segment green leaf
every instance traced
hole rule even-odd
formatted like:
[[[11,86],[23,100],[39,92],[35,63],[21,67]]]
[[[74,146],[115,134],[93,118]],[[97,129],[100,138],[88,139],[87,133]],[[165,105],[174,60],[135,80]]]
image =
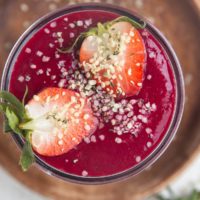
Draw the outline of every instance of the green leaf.
[[[0,105],[0,111],[4,113],[5,113],[6,109],[6,104],[2,103]]]
[[[6,109],[8,108],[12,110],[13,110],[13,113],[14,111],[17,115],[17,111],[16,108],[12,105],[8,103],[0,103],[0,112],[5,113],[6,113]]]
[[[93,35],[97,35],[98,31],[98,28],[96,27],[92,27],[94,28],[90,28],[89,31],[85,32],[85,37],[87,37]]]
[[[19,163],[21,167],[24,172],[28,170],[31,165],[35,162],[35,158],[32,148],[29,138],[28,140],[28,137],[23,147],[22,153],[20,159]]]
[[[98,36],[101,37],[105,32],[106,34],[107,30],[105,26],[101,23],[98,23],[97,26]]]
[[[195,190],[194,190],[191,196],[191,200],[199,200],[200,198],[200,193],[199,193]],[[189,198],[189,200],[190,200],[190,199]]]
[[[157,200],[200,200],[200,192],[199,192],[195,190],[193,192],[187,196],[183,197],[179,197],[175,198],[173,193],[170,193],[170,198],[166,198],[161,196],[162,195],[157,195],[155,196]]]
[[[11,127],[9,125],[8,120],[9,119],[5,118],[3,124],[3,131],[4,133],[8,133],[13,131]]]
[[[0,94],[0,98],[6,101],[7,102],[16,109],[16,110],[15,114],[19,116],[21,120],[24,118],[25,112],[25,108],[23,104],[12,94],[6,91],[1,91]]]
[[[4,103],[0,103],[0,111],[4,113],[7,116],[4,118],[3,125],[3,129],[4,133],[12,132],[13,131],[19,134],[21,134],[22,131],[18,128],[20,127],[18,126],[13,126],[11,129],[11,125],[10,127],[9,123],[13,123],[15,122],[11,120],[13,120],[12,117],[17,118],[19,119],[17,120],[20,121],[20,120],[16,113],[17,113],[17,112],[16,108],[11,105],[12,104]],[[25,117],[23,121],[27,120],[26,119]],[[18,125],[19,125],[19,123],[18,121]],[[8,117],[9,115],[9,119]]]
[[[110,26],[114,24],[115,23],[124,21],[127,22],[131,23],[135,28],[140,29],[144,29],[146,26],[146,22],[145,22],[141,20],[139,21],[141,22],[138,22],[126,16],[122,16],[120,17],[119,17],[109,23],[107,26]]]
[[[58,52],[63,53],[71,53],[74,48],[78,43],[83,41],[84,39],[85,38],[92,35],[97,35],[101,37],[104,34],[102,33],[106,33],[109,28],[115,23],[119,22],[124,21],[131,23],[134,27],[140,29],[144,29],[146,27],[146,23],[143,21],[142,20],[138,22],[130,18],[125,16],[121,16],[113,20],[102,24],[103,23],[98,23],[97,26],[98,27],[90,28],[89,31],[81,33],[76,39],[70,47],[61,49],[57,49]]]
[[[8,107],[6,109],[5,116],[6,114],[8,124],[11,129],[16,133],[21,135],[22,133],[20,129],[19,128],[19,122],[20,122],[18,117],[13,110]],[[8,127],[7,124],[6,126]]]
[[[71,46],[67,48],[59,49],[57,49],[58,52],[63,53],[71,53],[76,45],[81,42],[87,37],[92,35],[96,35],[97,33],[97,28],[95,27],[96,28],[91,28],[89,31],[81,33],[75,40]]]
[[[10,128],[9,123],[7,117],[5,117],[3,123],[3,132],[5,133],[12,132],[13,131],[11,127]],[[9,104],[5,103],[1,103],[0,106],[0,111],[4,113],[6,113],[6,109],[9,108],[9,109],[14,111],[15,112],[16,112],[14,108]]]
[[[0,101],[0,111],[4,113],[6,117],[5,116],[4,125],[4,132],[9,132],[13,131],[14,133],[18,134],[23,137],[25,137],[26,141],[23,148],[22,155],[21,155],[19,164],[21,165],[23,171],[26,171],[35,160],[35,159],[30,141],[30,136],[31,132],[20,128],[20,125],[25,123],[31,120],[26,114],[25,107],[24,108],[25,99],[27,95],[28,91],[28,87],[26,85],[26,88],[22,102],[22,103],[13,95],[10,93],[5,91],[1,91],[0,94],[0,100],[4,100],[5,101]]]
[[[63,53],[71,53],[75,46],[85,38],[85,33],[81,33],[83,34],[80,34],[69,48],[57,49],[58,52]]]

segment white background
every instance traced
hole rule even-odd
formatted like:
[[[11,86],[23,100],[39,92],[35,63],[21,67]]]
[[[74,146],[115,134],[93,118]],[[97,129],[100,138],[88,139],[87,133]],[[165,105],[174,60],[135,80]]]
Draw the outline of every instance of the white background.
[[[0,199],[5,200],[50,200],[32,191],[28,188],[24,186],[8,174],[4,169],[0,167]],[[172,183],[170,185],[171,188],[176,195],[181,195],[189,193],[192,189],[196,188],[200,190],[200,154],[199,156],[183,174],[179,177]],[[168,191],[163,189],[162,194],[167,195],[168,195]]]

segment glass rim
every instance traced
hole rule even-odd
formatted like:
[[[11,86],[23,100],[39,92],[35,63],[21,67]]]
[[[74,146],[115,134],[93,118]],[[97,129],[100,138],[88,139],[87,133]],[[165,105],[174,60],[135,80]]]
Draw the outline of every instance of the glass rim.
[[[83,3],[64,7],[53,12],[49,13],[35,21],[21,36],[16,43],[12,49],[9,55],[4,68],[2,76],[1,86],[1,90],[9,90],[9,79],[13,66],[14,66],[12,61],[16,57],[20,50],[26,42],[29,37],[50,21],[59,17],[66,14],[88,10],[101,10],[115,13],[121,15],[127,16],[134,19],[138,21],[142,20],[147,22],[146,29],[154,35],[166,52],[169,59],[174,72],[175,79],[176,85],[176,102],[172,119],[167,131],[159,144],[145,159],[135,166],[121,172],[106,176],[88,177],[79,176],[74,174],[67,173],[59,170],[43,161],[42,159],[35,155],[36,159],[36,166],[46,173],[57,177],[62,179],[68,181],[81,184],[102,184],[119,181],[125,179],[129,177],[137,174],[154,163],[164,152],[171,142],[174,137],[176,133],[182,117],[183,113],[185,95],[184,84],[183,76],[180,64],[176,55],[171,45],[164,36],[155,26],[150,23],[145,19],[133,11],[125,9],[115,5],[100,3]],[[22,149],[24,143],[22,138],[16,134],[12,133],[13,138],[20,149]]]

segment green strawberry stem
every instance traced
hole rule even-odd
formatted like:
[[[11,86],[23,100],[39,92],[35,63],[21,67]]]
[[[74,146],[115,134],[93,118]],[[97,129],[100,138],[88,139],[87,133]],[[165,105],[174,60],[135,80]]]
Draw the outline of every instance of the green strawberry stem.
[[[4,127],[4,131],[5,133],[10,132],[14,132],[14,133],[19,135],[25,139],[25,144],[24,144],[19,164],[20,164],[23,171],[27,171],[28,169],[32,164],[35,160],[34,154],[31,145],[31,134],[33,129],[34,131],[33,120],[28,117],[24,104],[26,96],[28,92],[28,88],[26,87],[25,95],[24,95],[22,103],[12,94],[6,91],[1,91],[0,94],[0,112],[4,113],[5,114]],[[32,122],[32,128],[30,125]],[[29,128],[26,127],[28,126]]]
[[[91,28],[87,31],[82,33],[78,36],[74,42],[70,47],[61,49],[56,49],[61,53],[71,53],[75,46],[79,43],[83,41],[86,37],[91,36],[100,36],[100,38],[103,34],[104,33],[108,32],[108,29],[114,24],[118,22],[128,22],[132,24],[135,28],[140,29],[144,29],[146,27],[146,23],[143,21],[138,22],[130,18],[125,16],[121,16],[113,20],[102,24],[103,23],[99,23],[98,22],[97,27]]]
[[[53,124],[49,119],[48,115],[45,114],[37,118],[35,118],[30,120],[19,124],[19,128],[22,130],[33,132],[31,131],[35,130],[45,132],[51,131],[54,125]]]
[[[24,123],[20,123],[19,126],[19,128],[22,130],[27,130],[32,131],[34,128],[34,120],[29,121]]]

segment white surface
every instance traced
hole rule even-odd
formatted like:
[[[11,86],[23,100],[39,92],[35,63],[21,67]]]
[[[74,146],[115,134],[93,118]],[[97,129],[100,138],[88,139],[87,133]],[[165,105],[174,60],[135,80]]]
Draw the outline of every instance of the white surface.
[[[196,160],[195,158],[195,160],[191,165],[181,176],[177,178],[178,179],[169,185],[169,186],[174,194],[176,195],[174,196],[183,196],[186,194],[190,193],[193,189],[198,189],[196,190],[200,191],[200,154]],[[161,193],[165,195],[163,196],[168,196],[169,192],[168,190],[165,190]]]
[[[47,198],[45,198],[34,192],[33,192],[28,188],[24,186],[8,174],[4,169],[0,167],[0,199],[3,200],[47,200]]]
[[[47,200],[47,198],[43,197],[40,195],[32,191],[28,188],[24,186],[8,174],[5,170],[0,167],[0,199],[7,200]],[[182,195],[188,193],[193,189],[196,188],[200,191],[200,154],[199,156],[194,162],[181,176],[177,178],[178,179],[169,185],[169,186],[176,195]],[[168,190],[165,190],[161,193],[168,197]]]

